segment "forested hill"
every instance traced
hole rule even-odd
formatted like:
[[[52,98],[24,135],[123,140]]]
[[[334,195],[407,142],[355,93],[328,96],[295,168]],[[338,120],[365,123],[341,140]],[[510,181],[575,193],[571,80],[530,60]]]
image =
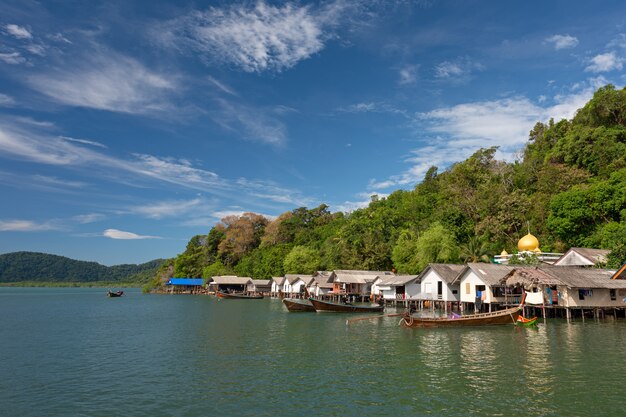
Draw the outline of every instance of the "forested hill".
[[[22,281],[45,282],[93,282],[97,281],[118,282],[145,282],[152,278],[164,260],[158,259],[139,265],[129,264],[117,265],[108,267],[94,262],[79,261],[65,257],[43,253],[29,252],[15,252],[0,255],[0,282],[18,282]]]
[[[572,246],[611,249],[610,266],[617,266],[626,260],[626,89],[618,90],[609,85],[598,90],[592,99],[570,120],[539,122],[533,128],[519,160],[512,163],[494,159],[496,148],[479,149],[466,160],[455,164],[442,172],[434,165],[413,190],[399,190],[384,198],[374,197],[368,207],[349,213],[331,213],[324,204],[314,209],[298,208],[270,220],[253,213],[226,217],[206,234],[192,237],[184,252],[162,266],[159,276],[206,277],[230,273],[257,278],[268,278],[289,273],[311,273],[316,270],[351,269],[388,270],[394,267],[401,273],[418,273],[430,262],[460,262],[486,260],[504,250],[514,253],[517,241],[529,230],[538,237],[543,252],[562,252]]]

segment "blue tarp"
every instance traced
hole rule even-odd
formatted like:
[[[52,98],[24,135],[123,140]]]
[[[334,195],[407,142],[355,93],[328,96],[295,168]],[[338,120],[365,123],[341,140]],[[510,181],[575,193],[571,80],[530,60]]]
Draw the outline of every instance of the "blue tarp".
[[[167,285],[176,285],[197,286],[202,286],[204,282],[202,278],[171,278],[167,283]]]

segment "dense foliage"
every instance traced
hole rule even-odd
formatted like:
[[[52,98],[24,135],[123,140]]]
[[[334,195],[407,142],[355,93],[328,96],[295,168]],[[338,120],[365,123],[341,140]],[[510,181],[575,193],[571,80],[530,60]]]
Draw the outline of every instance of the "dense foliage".
[[[368,207],[349,213],[330,213],[326,204],[309,210],[303,207],[282,214],[271,221],[252,213],[225,218],[207,234],[193,237],[184,252],[175,258],[173,273],[177,276],[212,276],[230,273],[257,278],[267,278],[292,272],[311,273],[315,270],[350,269],[389,270],[395,267],[399,272],[418,273],[430,262],[483,261],[505,249],[510,253],[515,251],[518,239],[527,233],[528,228],[538,237],[543,251],[563,251],[573,246],[612,249],[609,266],[615,267],[626,261],[626,101],[626,89],[618,90],[609,85],[598,90],[590,101],[572,119],[535,124],[519,160],[510,163],[494,159],[496,148],[479,149],[472,156],[440,173],[435,166],[427,172],[423,181],[410,191],[399,190],[384,198],[373,197]]]
[[[5,283],[25,281],[36,282],[94,282],[98,281],[136,283],[148,282],[163,263],[162,259],[154,260],[140,265],[130,264],[117,265],[108,267],[94,262],[79,261],[60,256],[33,252],[14,252],[0,255],[0,281]]]

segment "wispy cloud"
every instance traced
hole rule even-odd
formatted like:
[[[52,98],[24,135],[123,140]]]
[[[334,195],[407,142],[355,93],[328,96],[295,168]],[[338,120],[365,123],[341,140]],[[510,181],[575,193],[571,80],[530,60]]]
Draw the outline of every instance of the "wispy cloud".
[[[0,107],[11,107],[15,105],[16,104],[15,100],[11,97],[5,94],[0,93]]]
[[[130,211],[153,219],[160,219],[164,217],[179,216],[196,209],[203,204],[203,199],[192,199],[194,200],[182,201],[167,201],[155,203],[148,205],[133,207]]]
[[[141,235],[130,232],[113,229],[107,229],[103,232],[102,236],[113,239],[120,240],[128,240],[149,239],[161,239],[157,236]]]
[[[61,136],[60,138],[66,141],[72,142],[89,145],[102,148],[107,148],[107,146],[99,142],[94,141],[90,140],[73,138],[65,136]]]
[[[9,52],[5,53],[0,53],[0,60],[7,64],[14,65],[22,64],[22,63],[26,62],[26,59],[18,52]]]
[[[177,86],[172,76],[157,73],[133,58],[117,53],[96,48],[94,52],[66,62],[61,65],[27,77],[26,81],[31,87],[55,101],[65,105],[136,114],[145,114],[164,111],[171,108],[167,96],[175,91]]]
[[[102,221],[106,219],[106,216],[102,214],[98,213],[90,213],[88,214],[72,216],[72,220],[80,224],[88,224],[97,222]]]
[[[407,111],[396,107],[388,102],[361,102],[337,108],[336,111],[343,113],[352,113],[356,114],[361,113],[383,113],[396,114],[407,118],[411,118]]]
[[[360,200],[352,201],[344,201],[343,203],[335,204],[330,208],[334,211],[339,211],[349,213],[359,209],[367,207],[371,203],[373,195],[379,198],[386,198],[389,194],[374,192],[367,192],[365,193],[360,193],[355,196]]]
[[[324,48],[324,43],[326,39],[325,28],[334,23],[334,18],[340,8],[335,5],[320,9],[315,9],[311,6],[301,6],[289,3],[277,6],[260,1],[252,6],[248,4],[230,6],[222,8],[212,7],[204,11],[195,11],[187,15],[169,22],[165,28],[159,26],[157,35],[163,44],[191,49],[200,54],[203,59],[235,66],[247,72],[280,71],[291,68],[301,61],[307,59]]]
[[[568,34],[564,35],[555,34],[553,36],[546,38],[546,42],[550,43],[554,45],[555,50],[568,49],[574,48],[578,45],[579,41],[577,38]]]
[[[16,38],[17,39],[32,39],[33,36],[32,36],[31,32],[24,27],[14,24],[6,24],[4,27],[5,31],[10,35]]]
[[[601,72],[607,72],[615,70],[621,70],[623,66],[624,59],[617,56],[615,52],[608,52],[606,53],[600,54],[590,59],[590,65],[585,68],[586,72],[600,73]]]
[[[417,80],[417,75],[419,66],[415,65],[407,65],[399,69],[399,84],[402,85],[414,84]]]
[[[242,178],[226,179],[211,171],[194,166],[190,161],[184,159],[143,154],[136,154],[126,158],[115,157],[99,149],[94,149],[92,145],[63,139],[49,132],[55,127],[29,120],[19,120],[0,117],[0,155],[50,165],[70,167],[74,169],[81,169],[93,176],[98,176],[114,181],[125,182],[129,173],[133,175],[135,185],[153,180],[192,190],[207,192],[215,195],[243,200],[258,199],[274,203],[288,203],[302,204],[311,202],[297,190],[282,187],[270,181],[266,181]]]
[[[0,220],[0,232],[33,232],[44,231],[61,230],[60,225],[53,222],[49,222],[39,223],[34,221],[28,220]]]
[[[474,70],[483,71],[485,67],[481,64],[473,61],[468,58],[459,58],[453,61],[445,61],[435,66],[434,73],[436,78],[444,80],[462,82],[468,80]]]
[[[264,108],[254,107],[221,98],[216,99],[217,108],[213,110],[209,113],[213,121],[227,130],[236,132],[242,137],[247,140],[256,141],[272,145],[282,145],[287,141],[288,135],[286,126],[277,116],[284,114],[283,107]]]

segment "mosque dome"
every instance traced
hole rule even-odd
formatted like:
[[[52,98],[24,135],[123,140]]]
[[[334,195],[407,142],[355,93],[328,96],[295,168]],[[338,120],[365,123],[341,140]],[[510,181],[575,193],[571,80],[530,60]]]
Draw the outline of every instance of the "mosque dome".
[[[508,252],[507,251],[503,249],[503,250],[500,255],[503,256],[508,256]]]
[[[537,238],[531,234],[530,233],[518,240],[518,248],[520,252],[523,251],[535,251],[539,246],[539,242]]]

